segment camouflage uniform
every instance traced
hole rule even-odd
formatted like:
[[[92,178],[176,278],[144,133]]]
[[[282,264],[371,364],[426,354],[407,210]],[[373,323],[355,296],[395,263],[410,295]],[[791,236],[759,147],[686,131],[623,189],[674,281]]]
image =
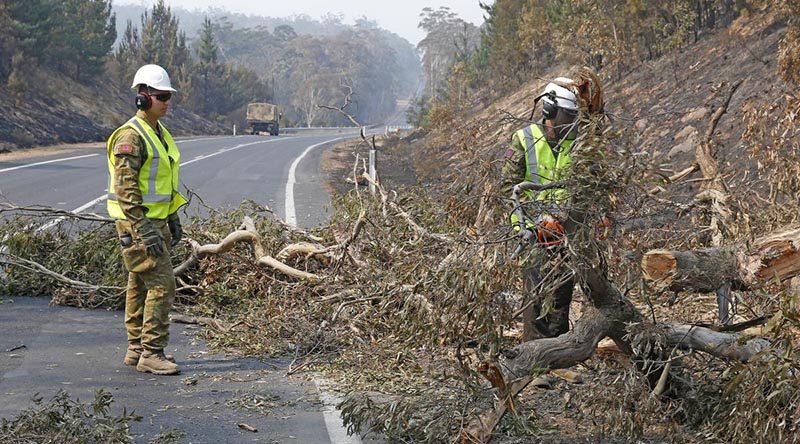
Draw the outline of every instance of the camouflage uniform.
[[[524,341],[545,337],[554,337],[567,332],[569,328],[569,308],[573,294],[574,280],[571,276],[554,290],[552,307],[543,307],[543,299],[545,295],[537,294],[536,288],[542,277],[548,274],[551,269],[550,264],[565,253],[560,246],[546,247],[534,246],[530,250],[523,269],[523,290],[524,298],[523,305],[527,304],[531,297],[537,297],[537,301],[523,312],[523,323],[524,327],[523,336]],[[527,168],[525,150],[518,136],[518,132],[514,131],[510,147],[506,150],[505,157],[501,172],[503,194],[509,197],[514,186],[525,180]],[[531,221],[526,221],[526,226],[531,228],[536,225]],[[548,314],[541,317],[543,311]]]
[[[175,279],[171,262],[169,248],[171,236],[166,219],[150,219],[154,227],[161,232],[165,243],[163,253],[156,257],[149,256],[136,229],[147,216],[147,210],[143,205],[142,193],[138,184],[139,171],[147,153],[145,143],[134,129],[126,128],[117,133],[116,138],[112,141],[115,160],[114,168],[115,178],[114,188],[119,204],[127,219],[116,220],[117,233],[121,237],[127,233],[134,240],[131,245],[123,248],[123,258],[129,271],[126,294],[125,315],[125,324],[129,343],[134,346],[140,344],[145,351],[160,352],[167,346],[169,335],[169,313],[173,304],[175,293]],[[144,111],[138,111],[137,116],[146,120]],[[160,130],[156,128],[156,133],[160,135]],[[141,268],[146,271],[133,271]]]

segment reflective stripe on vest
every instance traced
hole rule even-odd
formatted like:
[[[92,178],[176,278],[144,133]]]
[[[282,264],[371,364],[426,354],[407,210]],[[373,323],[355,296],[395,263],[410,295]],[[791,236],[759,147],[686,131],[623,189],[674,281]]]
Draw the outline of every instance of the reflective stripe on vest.
[[[562,179],[567,176],[571,161],[570,149],[573,144],[572,140],[561,142],[558,154],[554,154],[539,125],[533,124],[518,131],[517,136],[525,152],[526,164],[525,180],[537,183],[545,184]],[[539,192],[536,200],[563,203],[568,199],[568,192],[562,188]],[[532,197],[533,193],[529,191],[528,196]]]
[[[117,200],[117,196],[114,192],[114,181],[113,144],[119,131],[125,128],[133,128],[145,143],[147,155],[139,172],[138,185],[142,193],[143,206],[147,209],[147,218],[164,219],[188,201],[177,190],[179,180],[178,173],[180,153],[169,132],[161,125],[163,142],[155,136],[155,132],[138,117],[134,117],[115,131],[109,139],[107,146],[109,165],[109,183],[107,204],[109,215],[115,218],[125,218]]]

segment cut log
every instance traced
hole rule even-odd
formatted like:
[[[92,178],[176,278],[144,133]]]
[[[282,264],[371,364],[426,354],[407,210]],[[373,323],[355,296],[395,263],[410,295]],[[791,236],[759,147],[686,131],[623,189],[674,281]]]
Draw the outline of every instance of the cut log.
[[[652,250],[644,254],[642,261],[643,276],[657,289],[668,289],[674,291],[680,291],[689,289],[700,292],[713,292],[726,282],[734,282],[733,288],[741,287],[738,270],[735,251],[727,248],[711,248],[702,250],[688,251]]]
[[[758,288],[770,283],[788,280],[800,274],[800,229],[791,229],[757,239],[749,246],[744,245],[687,251],[663,250],[652,250],[644,254],[642,261],[643,276],[657,288],[678,291],[687,290],[701,292],[713,292],[730,281],[734,290],[748,290]]]

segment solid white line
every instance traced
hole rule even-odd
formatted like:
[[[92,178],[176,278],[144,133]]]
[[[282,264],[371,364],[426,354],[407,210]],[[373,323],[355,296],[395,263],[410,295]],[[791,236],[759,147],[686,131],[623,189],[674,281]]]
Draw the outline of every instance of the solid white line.
[[[317,378],[313,378],[318,389],[320,398],[323,404],[323,408],[322,413],[331,444],[361,444],[360,438],[357,434],[353,435],[348,435],[347,431],[343,424],[340,412],[336,406],[342,401],[338,397],[326,390],[326,382]]]
[[[296,182],[296,169],[301,160],[313,149],[319,146],[339,140],[344,139],[343,137],[339,137],[309,146],[302,152],[300,156],[296,158],[290,167],[287,181],[285,189],[285,221],[292,226],[297,226],[297,221],[294,197],[294,186]]]
[[[272,139],[270,140],[263,140],[244,144],[240,144],[208,155],[202,156],[180,164],[180,166],[184,166],[200,160],[206,159],[230,151],[244,147],[260,143],[268,143],[276,140]],[[107,193],[100,196],[71,211],[74,213],[79,213],[107,199]],[[36,232],[42,232],[59,224],[66,218],[62,216],[51,221],[37,228]]]
[[[71,160],[90,157],[97,156],[100,154],[95,153],[86,155],[76,156],[65,158],[39,162],[2,169],[0,169],[0,172],[4,172],[16,170],[35,166],[54,163]]]

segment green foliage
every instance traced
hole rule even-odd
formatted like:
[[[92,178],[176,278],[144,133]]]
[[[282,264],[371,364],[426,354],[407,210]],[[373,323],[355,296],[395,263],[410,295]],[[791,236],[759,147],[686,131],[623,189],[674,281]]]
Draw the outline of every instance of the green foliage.
[[[484,26],[482,30],[482,46],[486,48],[487,54],[487,63],[484,78],[496,79],[496,84],[504,84],[519,81],[528,71],[528,65],[532,63],[541,63],[542,59],[525,56],[525,51],[519,38],[520,26],[524,21],[523,12],[527,2],[516,0],[498,0],[490,4],[480,3],[486,13]]]
[[[369,397],[361,394],[353,394],[346,399],[340,407],[344,424],[348,427],[348,432],[353,433],[368,430],[393,442],[433,443],[446,442],[459,430],[454,426],[461,420],[466,419],[468,414],[478,412],[476,403],[470,402],[469,409],[465,411],[463,400],[453,396],[452,392],[447,393],[428,390],[421,392],[415,390],[408,393],[398,393],[396,398],[382,402],[377,402]]]
[[[197,107],[200,115],[208,115],[213,102],[211,96],[212,91],[215,92],[225,89],[219,84],[219,75],[222,67],[218,64],[218,48],[214,34],[214,30],[213,25],[210,19],[206,18],[200,33],[200,41],[196,48],[197,58],[196,68],[194,72],[195,79],[199,80],[199,85],[197,81],[192,82],[199,103]]]
[[[186,432],[182,430],[173,428],[159,433],[149,440],[149,444],[175,444],[183,442],[183,438],[186,436]]]
[[[37,263],[52,271],[72,279],[105,287],[97,290],[83,290],[75,294],[62,282],[52,277],[44,276],[23,262],[7,267],[8,280],[0,283],[0,293],[52,296],[56,302],[79,306],[121,308],[124,302],[124,288],[127,274],[122,266],[116,233],[113,225],[107,224],[76,231],[72,225],[65,223],[44,232],[37,232],[26,227],[42,225],[36,219],[18,218],[5,221],[0,227],[0,238],[6,239],[7,253],[12,260],[19,258]]]
[[[56,67],[66,66],[71,72],[71,77],[77,81],[96,76],[104,71],[106,58],[110,54],[113,44],[116,39],[116,24],[115,17],[111,10],[111,2],[107,0],[69,0],[61,2],[56,10],[58,15],[53,33],[52,43],[49,49],[49,63]]]
[[[178,18],[172,13],[171,8],[165,4],[164,0],[158,0],[150,11],[145,11],[141,18],[140,39],[141,39],[140,54],[142,62],[156,64],[161,66],[171,73],[177,73],[179,68],[190,61],[190,56],[185,34],[180,30]]]
[[[11,58],[17,54],[21,55],[30,71],[40,63],[56,69],[69,70],[71,76],[77,81],[89,76],[95,76],[103,72],[106,57],[110,52],[116,36],[115,18],[111,11],[111,2],[107,0],[70,0],[61,2],[49,0],[33,0],[27,1],[11,0],[0,5],[0,79],[5,80],[10,76],[16,75],[25,78],[27,74],[15,70]]]
[[[94,400],[86,405],[71,399],[66,391],[60,390],[47,404],[43,404],[43,399],[38,394],[33,397],[33,405],[11,420],[5,419],[0,420],[0,441],[9,444],[20,444],[36,442],[47,443],[89,444],[96,443],[122,444],[133,443],[134,439],[129,430],[129,423],[141,420],[141,416],[129,413],[125,410],[118,416],[110,414],[110,408],[113,401],[113,394],[101,389],[95,392]]]
[[[410,124],[419,128],[425,128],[429,126],[428,115],[430,111],[430,100],[426,97],[418,97],[418,98],[412,102],[406,111],[406,121]]]
[[[37,65],[51,40],[55,17],[54,12],[58,3],[52,0],[11,0],[0,3],[0,80],[6,81],[14,69],[11,62],[13,56],[19,55],[27,66],[32,67]],[[20,78],[25,78],[25,74],[18,70],[16,70]]]

